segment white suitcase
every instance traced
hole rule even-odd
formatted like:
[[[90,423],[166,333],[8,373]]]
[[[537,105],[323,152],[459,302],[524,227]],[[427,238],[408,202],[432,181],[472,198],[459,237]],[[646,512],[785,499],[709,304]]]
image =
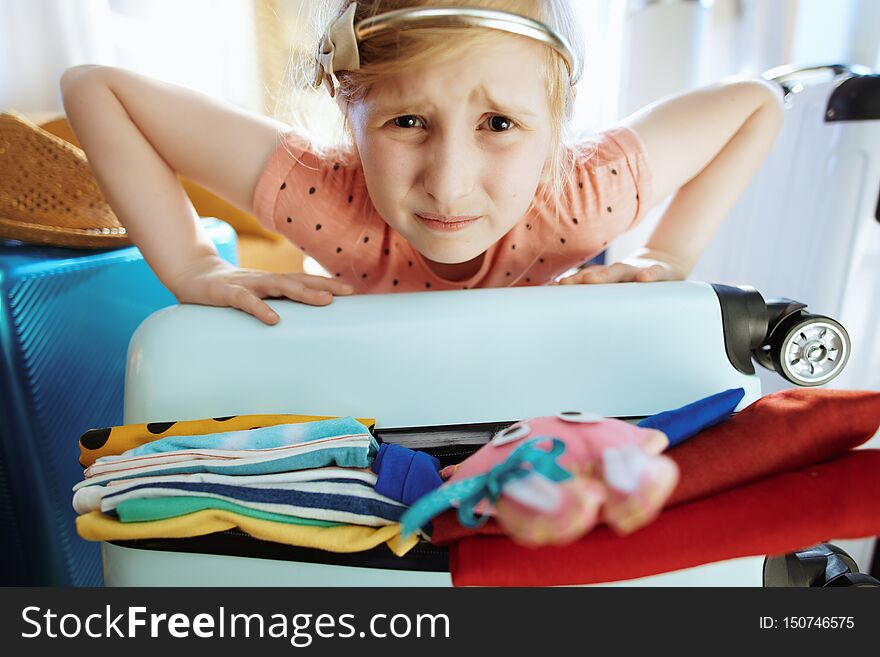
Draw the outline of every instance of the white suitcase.
[[[341,297],[325,308],[272,300],[283,321],[272,328],[234,310],[185,305],[166,309],[148,318],[134,335],[129,352],[125,394],[125,423],[191,419],[249,413],[303,413],[377,418],[376,434],[391,443],[402,433],[479,433],[485,442],[494,427],[523,418],[578,408],[620,418],[636,418],[679,406],[729,388],[744,387],[743,407],[762,394],[748,355],[768,329],[760,294],[694,282],[673,283],[543,287]],[[235,531],[196,539],[116,542],[102,544],[105,584],[113,586],[168,585],[422,585],[450,585],[446,552],[424,543],[404,558],[393,557],[384,546],[365,554],[337,555],[258,541]],[[763,557],[747,557],[627,582],[645,585],[761,585]],[[452,461],[462,457],[458,447],[434,451]]]

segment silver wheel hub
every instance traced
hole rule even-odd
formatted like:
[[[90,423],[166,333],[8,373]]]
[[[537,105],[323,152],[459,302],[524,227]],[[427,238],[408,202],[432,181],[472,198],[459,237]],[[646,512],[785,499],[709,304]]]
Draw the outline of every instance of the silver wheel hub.
[[[846,359],[846,340],[837,328],[825,322],[816,322],[804,326],[796,333],[789,337],[782,349],[782,360],[789,372],[799,379],[809,383],[818,383],[834,377]]]

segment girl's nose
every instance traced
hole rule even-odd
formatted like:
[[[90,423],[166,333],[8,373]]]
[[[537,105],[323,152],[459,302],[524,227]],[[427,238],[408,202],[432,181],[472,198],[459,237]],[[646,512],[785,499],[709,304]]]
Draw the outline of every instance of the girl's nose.
[[[468,145],[465,140],[446,137],[435,137],[429,147],[430,154],[426,161],[424,176],[424,189],[437,203],[436,211],[460,214],[465,214],[472,210],[467,207],[461,207],[473,193],[478,174],[479,158],[473,147]]]

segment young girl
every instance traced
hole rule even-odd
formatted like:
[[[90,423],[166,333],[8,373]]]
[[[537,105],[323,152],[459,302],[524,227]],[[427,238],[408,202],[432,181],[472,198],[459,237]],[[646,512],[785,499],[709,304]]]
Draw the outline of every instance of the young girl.
[[[315,59],[314,84],[326,87],[343,114],[347,140],[334,150],[318,148],[300,131],[187,90],[119,69],[88,66],[69,69],[61,80],[66,112],[108,201],[159,278],[181,302],[236,307],[272,325],[280,318],[262,299],[278,296],[313,305],[330,304],[333,295],[546,284],[597,254],[665,197],[674,194],[646,248],[621,262],[585,268],[559,282],[563,284],[683,279],[769,150],[781,122],[781,93],[760,79],[723,83],[655,103],[585,143],[566,145],[562,135],[574,98],[583,50],[570,0],[344,0],[329,19]],[[263,225],[284,235],[331,273],[329,278],[298,273],[279,274],[236,268],[221,260],[201,228],[176,175],[187,177],[256,216]],[[450,4],[461,9],[424,10]]]

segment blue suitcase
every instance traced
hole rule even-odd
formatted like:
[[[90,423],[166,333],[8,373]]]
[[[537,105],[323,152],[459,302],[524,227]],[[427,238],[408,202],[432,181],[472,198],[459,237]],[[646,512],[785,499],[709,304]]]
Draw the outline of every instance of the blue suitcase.
[[[70,489],[82,476],[77,439],[87,429],[123,423],[123,387],[128,343],[139,324],[152,313],[177,301],[159,282],[135,247],[109,251],[90,251],[25,245],[17,242],[0,242],[0,287],[3,293],[0,308],[0,405],[0,527],[2,531],[0,581],[5,585],[64,585],[93,586],[102,584],[99,546],[82,540],[76,535]],[[204,225],[223,258],[237,263],[236,236],[231,226],[211,218]]]

